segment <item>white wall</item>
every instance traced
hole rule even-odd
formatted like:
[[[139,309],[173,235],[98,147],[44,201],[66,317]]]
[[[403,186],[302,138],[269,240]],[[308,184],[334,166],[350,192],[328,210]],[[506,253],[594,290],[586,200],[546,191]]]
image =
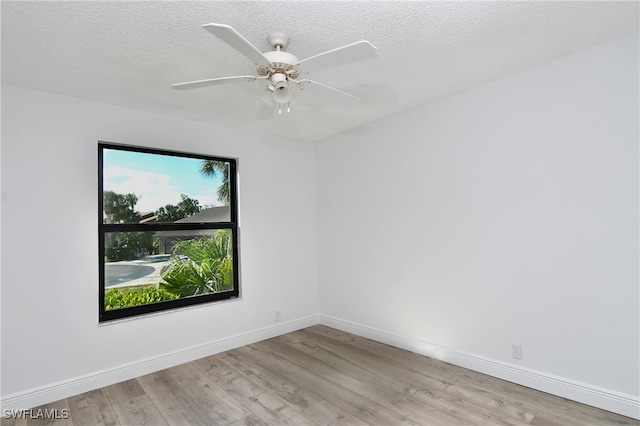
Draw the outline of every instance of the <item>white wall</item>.
[[[639,374],[639,176],[638,37],[636,33],[369,125],[367,136],[340,135],[316,144],[317,202],[320,310],[325,322],[446,358],[522,382],[534,377],[530,384],[553,390],[552,381],[558,378],[566,386],[586,387],[594,395],[602,391],[638,417]],[[523,361],[511,359],[511,342],[523,344]]]
[[[208,124],[9,86],[2,86],[2,397],[6,407],[25,408],[149,371],[317,322],[318,305],[316,260],[313,147],[308,143],[267,137]],[[239,158],[242,299],[98,326],[97,140]],[[282,321],[274,323],[274,309],[281,309]]]
[[[638,35],[634,34],[375,123],[354,136],[347,134],[315,144],[272,138],[213,125],[3,85],[2,90],[2,349],[2,402],[7,409],[29,407],[307,325],[320,321],[615,411],[638,416],[639,375],[638,200]],[[97,140],[239,157],[243,300],[209,305],[102,326],[97,326]],[[524,360],[516,361],[510,357],[512,341],[523,344]],[[273,323],[273,310],[282,310],[283,322]]]

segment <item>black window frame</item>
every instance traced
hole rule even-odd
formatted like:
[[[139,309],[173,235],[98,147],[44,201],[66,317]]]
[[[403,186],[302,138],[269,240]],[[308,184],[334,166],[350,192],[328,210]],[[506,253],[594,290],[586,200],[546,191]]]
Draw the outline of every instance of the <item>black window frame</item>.
[[[99,323],[171,310],[208,303],[236,298],[240,296],[239,256],[238,213],[237,159],[231,158],[128,145],[98,141],[98,182],[99,264],[99,313],[98,317]],[[233,267],[233,286],[231,290],[186,297],[173,300],[152,303],[110,310],[105,310],[105,235],[110,232],[145,231],[195,231],[205,229],[229,229],[232,235]],[[173,156],[203,160],[223,161],[229,164],[229,198],[230,222],[165,223],[124,223],[110,224],[104,223],[103,212],[103,185],[104,173],[103,154],[105,149],[111,149]]]

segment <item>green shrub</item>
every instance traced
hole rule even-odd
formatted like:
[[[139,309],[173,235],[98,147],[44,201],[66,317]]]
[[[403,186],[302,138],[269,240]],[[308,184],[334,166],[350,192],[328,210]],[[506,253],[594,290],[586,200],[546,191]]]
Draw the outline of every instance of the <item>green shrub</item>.
[[[133,287],[113,288],[105,290],[105,310],[109,310],[122,308],[170,300],[177,299],[178,296],[167,291],[154,284],[155,285]]]
[[[233,267],[231,233],[225,230],[220,230],[212,237],[201,238],[181,242],[176,245],[171,262],[163,271],[161,275],[163,281],[160,284],[161,288],[180,297],[185,297],[228,290],[233,287]]]

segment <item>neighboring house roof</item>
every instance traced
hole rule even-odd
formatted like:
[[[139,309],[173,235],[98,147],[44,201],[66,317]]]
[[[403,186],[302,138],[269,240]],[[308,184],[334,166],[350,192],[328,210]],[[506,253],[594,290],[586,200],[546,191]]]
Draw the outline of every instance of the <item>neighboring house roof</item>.
[[[214,207],[208,208],[185,218],[179,220],[173,223],[199,223],[222,222],[230,222],[230,206],[216,206]],[[184,230],[161,231],[156,234],[156,237],[163,238],[196,237],[201,236],[209,236],[215,234],[216,230],[212,229],[202,229],[198,230]]]
[[[214,207],[208,208],[201,211],[185,218],[176,221],[175,223],[191,223],[214,222],[230,222],[230,206],[216,206]]]

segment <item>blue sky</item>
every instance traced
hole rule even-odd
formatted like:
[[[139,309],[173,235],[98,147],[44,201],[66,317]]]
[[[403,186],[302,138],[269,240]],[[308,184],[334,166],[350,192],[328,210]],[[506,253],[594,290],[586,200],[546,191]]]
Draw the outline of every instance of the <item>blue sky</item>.
[[[154,211],[167,204],[177,204],[180,200],[180,194],[185,194],[199,201],[201,206],[223,204],[217,200],[217,189],[221,182],[221,177],[210,178],[202,176],[199,171],[201,160],[189,158],[170,156],[111,149],[104,149],[103,154],[103,190],[122,194],[135,193],[139,198],[136,210],[142,212]]]

